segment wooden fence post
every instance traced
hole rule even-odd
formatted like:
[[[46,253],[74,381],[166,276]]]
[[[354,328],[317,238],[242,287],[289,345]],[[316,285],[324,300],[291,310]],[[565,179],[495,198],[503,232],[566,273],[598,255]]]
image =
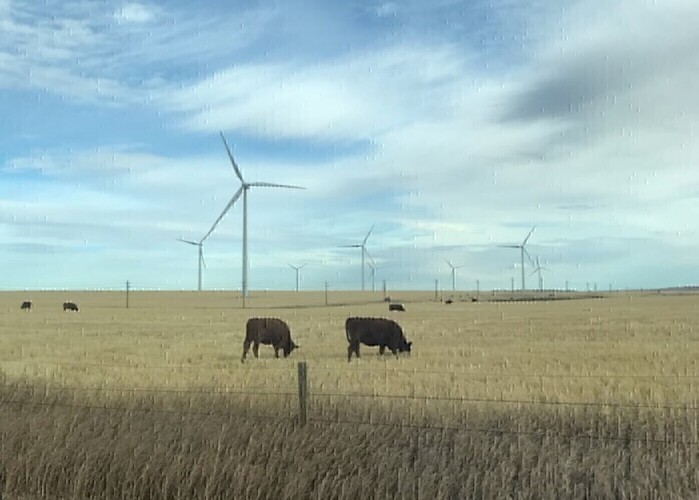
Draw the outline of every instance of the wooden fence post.
[[[307,377],[307,365],[305,361],[298,361],[298,377],[299,399],[299,423],[302,427],[306,425],[307,421],[308,394]]]
[[[5,465],[0,465],[0,500],[2,500],[5,487],[6,479],[6,470],[4,466]]]

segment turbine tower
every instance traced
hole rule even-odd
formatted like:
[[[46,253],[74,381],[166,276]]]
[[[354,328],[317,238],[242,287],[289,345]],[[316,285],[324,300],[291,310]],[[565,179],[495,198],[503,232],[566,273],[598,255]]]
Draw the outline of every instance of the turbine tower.
[[[454,266],[451,262],[451,261],[445,259],[445,261],[449,266],[451,268],[452,286],[453,291],[455,291],[455,270],[459,268],[464,267],[463,265],[458,266]]]
[[[293,185],[280,184],[264,182],[246,182],[243,177],[241,171],[236,163],[228,145],[222,132],[220,134],[232,166],[236,175],[240,181],[241,185],[204,237],[202,241],[208,237],[228,211],[242,195],[243,199],[243,227],[242,250],[242,280],[241,291],[244,298],[248,296],[248,252],[247,241],[248,237],[247,232],[247,198],[248,192],[251,187],[267,187],[297,189],[305,189],[304,187]]]
[[[508,248],[516,248],[520,249],[521,257],[521,269],[522,287],[522,291],[525,291],[525,278],[524,263],[524,259],[525,253],[529,260],[533,263],[531,258],[528,252],[526,251],[525,246],[527,242],[534,230],[536,226],[533,226],[527,236],[520,245],[502,245],[499,247]]]
[[[182,239],[184,238],[179,238],[178,241],[198,247],[198,291],[202,291],[202,266],[206,268],[205,262],[203,256],[203,246],[204,238],[198,242]]]
[[[306,263],[299,266],[296,266],[289,264],[289,268],[290,267],[295,270],[296,276],[296,286],[295,291],[298,292],[299,290],[299,272],[301,268],[305,267]]]
[[[361,290],[364,291],[365,289],[365,255],[367,254],[366,247],[366,243],[375,225],[372,225],[370,229],[364,238],[361,244],[346,245],[342,245],[341,248],[361,248]]]

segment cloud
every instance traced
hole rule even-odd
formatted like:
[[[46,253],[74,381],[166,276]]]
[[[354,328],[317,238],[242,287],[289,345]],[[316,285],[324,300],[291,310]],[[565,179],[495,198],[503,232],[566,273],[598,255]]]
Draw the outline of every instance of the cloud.
[[[310,66],[297,66],[292,62],[239,65],[202,80],[164,98],[163,104],[173,111],[184,114],[183,125],[188,130],[213,132],[220,129],[273,138],[298,138],[310,140],[369,139],[394,127],[446,111],[452,98],[449,87],[463,70],[463,58],[450,47],[427,47],[419,46],[390,47],[373,53],[346,57]]]
[[[130,23],[146,23],[153,20],[156,16],[156,9],[141,3],[127,3],[115,12],[115,19],[118,21]]]

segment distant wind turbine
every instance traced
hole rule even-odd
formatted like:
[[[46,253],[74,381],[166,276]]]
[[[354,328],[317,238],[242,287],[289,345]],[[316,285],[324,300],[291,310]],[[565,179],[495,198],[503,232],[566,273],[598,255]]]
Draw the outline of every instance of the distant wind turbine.
[[[533,263],[531,258],[528,252],[526,251],[525,246],[527,242],[534,230],[536,226],[533,226],[527,236],[520,245],[500,245],[500,247],[507,248],[516,248],[520,249],[521,257],[521,269],[522,287],[522,291],[526,290],[525,289],[525,278],[524,263],[524,259],[525,253],[532,264]]]
[[[299,273],[300,269],[306,266],[306,264],[303,264],[299,266],[295,266],[290,264],[288,264],[291,268],[295,270],[296,276],[296,287],[295,289],[297,293],[299,290]]]
[[[370,261],[366,264],[370,267],[371,271],[371,274],[372,292],[376,292],[375,283],[375,277],[377,268],[376,264],[374,260],[367,250],[365,250],[366,254]]]
[[[203,246],[204,238],[198,242],[183,239],[179,237],[178,241],[198,247],[198,291],[202,291],[202,266],[206,267],[203,255]]]
[[[374,225],[372,225],[369,231],[364,238],[361,244],[346,245],[342,245],[341,248],[361,248],[361,290],[364,291],[365,289],[365,255],[367,254],[366,247],[366,243],[372,231],[373,231]]]
[[[451,261],[445,259],[445,261],[449,266],[451,268],[452,286],[453,291],[455,291],[455,270],[465,266],[461,265],[457,266],[454,266],[451,262]]]
[[[220,134],[232,166],[241,183],[240,187],[233,196],[202,240],[206,239],[210,235],[221,220],[242,194],[243,200],[243,229],[242,252],[242,296],[247,298],[248,292],[248,248],[247,241],[248,237],[247,232],[247,198],[248,190],[252,187],[268,187],[298,189],[305,189],[304,187],[292,185],[270,183],[264,182],[246,182],[243,177],[241,171],[236,163],[228,145],[222,132]]]
[[[541,272],[542,271],[550,271],[549,269],[541,266],[539,262],[539,258],[538,255],[535,259],[535,267],[534,271],[530,274],[530,276],[538,273],[539,289],[539,291],[543,291],[543,278]]]

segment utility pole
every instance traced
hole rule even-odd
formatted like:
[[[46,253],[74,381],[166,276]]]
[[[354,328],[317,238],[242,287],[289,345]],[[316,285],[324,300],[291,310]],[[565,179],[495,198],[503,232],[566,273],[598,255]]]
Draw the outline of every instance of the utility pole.
[[[127,279],[126,284],[126,307],[128,310],[129,306],[129,297],[130,287],[130,283]]]

